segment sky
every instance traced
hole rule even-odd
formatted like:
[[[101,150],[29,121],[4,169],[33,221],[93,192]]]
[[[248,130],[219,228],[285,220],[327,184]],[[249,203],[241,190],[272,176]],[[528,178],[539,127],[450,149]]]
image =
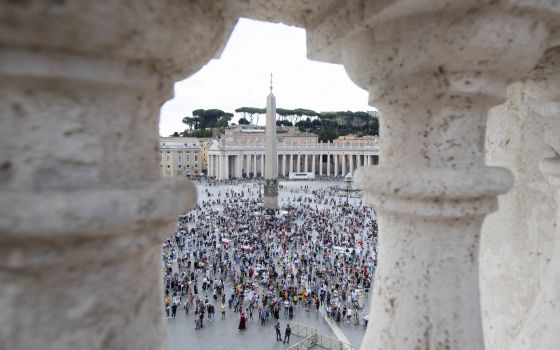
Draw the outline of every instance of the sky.
[[[312,109],[318,112],[343,110],[360,111],[375,110],[367,104],[369,95],[349,79],[342,66],[308,60],[306,56],[306,41],[305,30],[300,28],[245,19],[240,19],[233,32],[220,58],[211,60],[199,71],[187,79],[177,82],[174,87],[174,97],[163,105],[160,112],[160,135],[168,136],[177,131],[183,131],[187,127],[180,121],[186,116],[192,116],[192,110],[216,108],[236,114],[231,122],[237,122],[242,115],[235,113],[235,109],[243,106],[265,108],[270,82],[270,74],[273,73],[273,92],[276,97],[277,108],[293,109],[298,108]],[[259,124],[264,123],[265,117],[260,117]]]

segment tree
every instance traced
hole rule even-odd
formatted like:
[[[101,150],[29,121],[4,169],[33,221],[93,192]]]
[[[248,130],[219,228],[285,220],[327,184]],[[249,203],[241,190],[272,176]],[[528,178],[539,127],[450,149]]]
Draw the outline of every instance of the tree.
[[[232,113],[225,113],[224,115],[219,118],[216,124],[216,127],[223,128],[225,128],[229,126],[229,121],[232,119],[233,115]]]
[[[247,121],[247,119],[243,117],[239,119],[238,124],[241,125],[249,125],[250,123],[248,119]]]
[[[181,121],[189,127],[189,131],[191,131],[194,129],[198,129],[199,119],[197,116],[196,118],[185,116]]]
[[[266,108],[246,107],[241,107],[237,109],[236,108],[235,112],[243,114],[243,118],[249,120],[249,123],[252,124],[254,119],[255,114],[257,117],[257,119],[255,123],[258,124],[258,117],[261,115],[266,114]]]
[[[276,123],[277,126],[293,126],[293,123],[291,121],[285,120],[277,120]]]
[[[198,118],[198,123],[195,127],[195,130],[201,130],[209,128],[213,128],[223,126],[227,126],[233,115],[232,113],[228,113],[223,111],[219,109],[210,109],[206,110],[202,109],[197,109],[192,112],[194,117]],[[220,123],[220,125],[217,124]]]

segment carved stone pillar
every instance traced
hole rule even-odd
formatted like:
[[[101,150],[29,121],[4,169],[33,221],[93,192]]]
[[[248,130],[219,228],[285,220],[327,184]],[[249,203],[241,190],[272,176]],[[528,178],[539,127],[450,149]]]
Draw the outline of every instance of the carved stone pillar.
[[[546,271],[541,277],[536,299],[524,321],[521,331],[511,347],[511,350],[552,349],[560,345],[560,287],[560,147],[560,45],[547,51],[545,55],[538,65],[525,82],[525,93],[534,100],[533,104],[537,115],[546,130],[544,135],[535,135],[539,143],[543,139],[548,149],[544,159],[539,163],[539,169],[553,187],[556,203],[556,218],[546,226],[552,229],[552,249]],[[541,245],[551,245],[546,240]],[[542,205],[539,203],[531,203],[536,206]],[[533,270],[537,275],[540,270]],[[546,247],[538,247],[542,250]]]
[[[448,2],[443,9],[406,6],[402,2],[366,3],[363,8],[353,8],[345,17],[362,17],[362,26],[353,28],[338,42],[342,48],[339,56],[353,81],[370,92],[370,102],[379,108],[383,116],[380,133],[383,137],[380,166],[360,168],[355,179],[365,192],[365,200],[379,212],[380,227],[379,256],[371,315],[372,319],[362,345],[368,349],[483,349],[478,285],[478,246],[481,223],[487,213],[496,210],[496,197],[510,188],[513,180],[508,170],[484,166],[484,128],[487,109],[503,101],[506,85],[522,76],[534,66],[544,50],[547,31],[538,18],[507,11],[496,5],[483,6],[473,2]],[[319,26],[307,38],[336,41],[328,30]],[[351,21],[341,22],[334,17],[323,22],[328,28],[352,26]]]
[[[161,179],[158,170],[158,117],[160,106],[170,96],[174,81],[192,74],[215,55],[227,36],[219,2],[196,1],[155,4],[151,1],[133,1],[1,2],[0,9],[4,20],[0,22],[0,259],[0,349],[160,349],[168,347],[163,316],[160,245],[173,228],[177,216],[195,205],[196,190],[190,181]]]

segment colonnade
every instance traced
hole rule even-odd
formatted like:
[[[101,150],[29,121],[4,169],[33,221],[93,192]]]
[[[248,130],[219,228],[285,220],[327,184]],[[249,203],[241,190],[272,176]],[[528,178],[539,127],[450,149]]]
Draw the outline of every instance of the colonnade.
[[[278,159],[278,177],[287,177],[292,172],[310,172],[319,176],[344,176],[349,173],[353,174],[355,170],[361,167],[373,165],[377,164],[378,160],[377,154],[367,153],[363,152],[360,154],[326,152],[306,153],[285,153],[279,152]],[[238,178],[250,176],[262,176],[264,173],[264,163],[266,160],[265,152],[249,154],[225,152],[222,154],[208,154],[208,176],[215,177],[219,179]]]
[[[172,96],[174,82],[187,78],[220,53],[240,16],[306,27],[308,58],[343,65],[351,80],[370,93],[369,102],[380,110],[382,141],[379,165],[355,170],[356,183],[363,188],[365,201],[376,209],[379,219],[379,258],[368,327],[362,349],[478,349],[553,350],[560,344],[560,234],[559,230],[560,126],[560,8],[557,1],[515,0],[368,1],[202,0],[155,2],[150,0],[1,1],[0,50],[0,301],[0,349],[166,349],[166,327],[163,319],[160,245],[175,226],[177,216],[196,205],[196,188],[184,179],[160,178],[158,167],[158,115],[162,104]],[[524,221],[547,239],[540,240],[514,226],[501,236],[507,238],[480,248],[481,235],[501,231],[521,212],[509,210],[491,226],[481,230],[485,217],[498,209],[498,196],[503,207],[519,208],[515,201],[526,200],[524,208],[552,208],[550,219]],[[325,154],[318,170],[329,174],[355,167],[357,161]],[[490,294],[496,300],[516,295],[516,314],[507,314],[509,305],[492,312],[479,301]],[[538,265],[501,246],[518,240],[540,259]],[[519,272],[509,265],[519,258],[527,275],[538,276],[532,286],[511,282]],[[504,103],[511,107],[496,128],[488,128],[488,112]],[[478,273],[488,268],[478,258],[503,253],[494,274]],[[519,81],[523,97],[506,101],[507,87]],[[519,125],[509,116],[525,104],[532,107]],[[301,168],[301,155],[292,154],[283,171]],[[515,169],[515,186],[527,188],[514,198],[506,194],[514,185],[514,178],[504,163]],[[521,159],[511,144],[538,150]],[[496,333],[494,325],[506,321],[513,325]],[[221,173],[230,175],[230,157],[218,164],[227,164]],[[501,282],[479,284],[480,277]],[[220,166],[212,163],[213,174]],[[542,195],[526,196],[538,190]]]

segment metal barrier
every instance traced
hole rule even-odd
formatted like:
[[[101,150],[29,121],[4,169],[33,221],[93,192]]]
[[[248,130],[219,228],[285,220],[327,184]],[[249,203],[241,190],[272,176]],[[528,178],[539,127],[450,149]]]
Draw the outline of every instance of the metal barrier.
[[[293,334],[304,337],[304,339],[290,347],[289,350],[306,350],[310,348],[315,345],[331,350],[353,350],[355,349],[353,345],[343,342],[337,339],[332,338],[319,333],[317,329],[294,322],[290,321],[289,323]]]
[[[312,347],[317,344],[317,341],[318,335],[315,331],[305,338],[299,342],[288,348],[288,350],[306,350]]]

